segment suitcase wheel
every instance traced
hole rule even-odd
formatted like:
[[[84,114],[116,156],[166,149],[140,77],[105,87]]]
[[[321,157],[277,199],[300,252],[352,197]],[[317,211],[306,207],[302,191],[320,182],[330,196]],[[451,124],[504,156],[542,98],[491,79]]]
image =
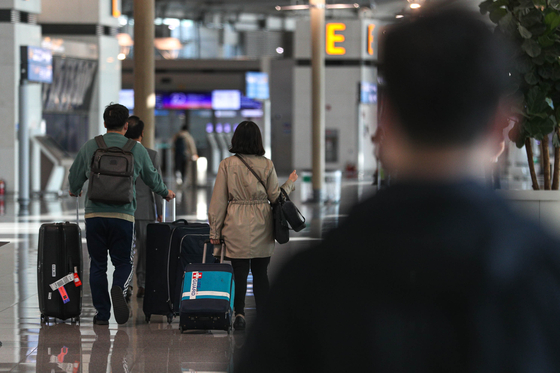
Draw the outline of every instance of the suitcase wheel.
[[[71,319],[71,323],[74,324],[79,323],[80,319],[79,315],[78,317],[72,318]]]
[[[173,315],[171,314],[172,315],[167,315],[167,320],[168,324],[171,324],[173,320]]]
[[[41,323],[48,323],[49,319],[48,316],[46,316],[42,314],[41,315],[40,317]]]
[[[150,323],[151,315],[146,315],[145,317],[145,321],[148,323]]]
[[[184,325],[179,325],[180,334],[181,332],[182,334],[184,330],[185,330],[183,326]]]

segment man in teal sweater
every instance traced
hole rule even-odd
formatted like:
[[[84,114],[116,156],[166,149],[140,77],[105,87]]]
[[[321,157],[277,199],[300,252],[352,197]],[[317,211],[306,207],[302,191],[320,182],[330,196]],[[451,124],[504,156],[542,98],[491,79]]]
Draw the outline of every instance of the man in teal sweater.
[[[121,205],[91,202],[86,194],[85,216],[87,245],[90,258],[90,284],[93,304],[98,314],[94,318],[94,324],[107,325],[111,312],[111,300],[116,321],[120,324],[127,323],[130,312],[126,298],[127,292],[133,276],[133,256],[132,245],[134,230],[134,216],[136,208],[136,193],[134,189],[134,197],[132,203]],[[136,144],[132,149],[134,160],[134,181],[139,175],[146,185],[156,193],[169,201],[175,197],[175,193],[167,188],[157,171],[154,167],[146,149],[140,144]],[[107,132],[103,137],[108,147],[123,147],[128,140],[124,135],[128,129],[129,110],[120,104],[110,104],[105,110],[103,116],[104,122]],[[96,141],[92,139],[82,146],[69,172],[70,196],[77,196],[81,195],[83,185],[89,177],[91,161],[94,153],[98,148]],[[113,280],[109,297],[107,274],[107,251],[114,266]]]

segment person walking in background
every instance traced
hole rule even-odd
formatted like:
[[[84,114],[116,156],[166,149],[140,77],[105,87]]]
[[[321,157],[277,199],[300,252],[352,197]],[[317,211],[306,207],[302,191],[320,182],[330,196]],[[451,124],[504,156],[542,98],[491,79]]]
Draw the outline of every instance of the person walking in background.
[[[233,370],[244,373],[305,372],[431,372],[560,372],[560,241],[544,231],[534,222],[518,215],[484,183],[483,171],[500,149],[509,108],[507,94],[510,84],[509,53],[505,45],[474,12],[439,3],[437,8],[387,28],[381,50],[380,71],[384,79],[387,103],[386,114],[381,120],[384,136],[380,149],[381,161],[390,174],[398,174],[391,184],[355,207],[339,228],[331,231],[319,245],[299,253],[286,264],[272,285],[266,307],[257,316],[257,321]]]
[[[219,245],[222,238],[226,248],[225,256],[230,259],[234,270],[235,288],[234,308],[235,314],[234,328],[239,331],[245,328],[245,301],[248,274],[251,269],[253,276],[253,286],[257,311],[263,308],[269,289],[268,267],[275,245],[273,234],[273,218],[269,201],[276,202],[280,194],[277,175],[272,161],[264,157],[265,151],[263,147],[260,129],[254,122],[244,121],[239,124],[233,135],[231,153],[237,154],[223,160],[220,164],[209,208],[210,238],[213,245]],[[282,187],[289,195],[294,189],[294,184],[298,177],[294,170]],[[266,190],[260,182],[239,157],[246,161],[266,185]]]
[[[97,312],[93,320],[94,324],[107,325],[110,317],[112,304],[115,318],[118,324],[127,323],[130,312],[127,300],[128,288],[132,279],[133,258],[132,245],[134,230],[134,216],[137,204],[133,182],[132,187],[132,202],[127,204],[111,204],[94,202],[89,199],[90,189],[86,195],[85,210],[86,236],[88,251],[90,258],[90,285],[93,304]],[[168,200],[174,199],[175,194],[172,190],[168,190],[154,166],[145,148],[140,144],[135,144],[131,151],[134,157],[134,182],[139,175],[146,185],[156,193]],[[107,132],[102,138],[108,147],[122,147],[129,141],[124,135],[128,129],[129,110],[121,104],[110,104],[104,111],[103,118]],[[70,169],[68,178],[70,188],[69,193],[72,197],[81,195],[83,184],[90,177],[92,158],[99,146],[94,138],[82,145]],[[110,256],[114,267],[111,291],[109,297],[107,273],[107,252]]]
[[[187,175],[189,163],[198,159],[196,144],[194,139],[189,132],[189,125],[185,123],[182,128],[173,138],[173,144],[175,160],[175,171],[178,184],[187,184]]]
[[[135,212],[135,244],[137,260],[136,273],[138,290],[136,294],[137,298],[143,298],[145,291],[146,253],[147,225],[156,221],[162,222],[162,208],[163,200],[161,196],[155,193],[145,184],[141,178],[136,179],[136,192],[137,208]],[[128,129],[124,137],[129,138],[141,143],[144,132],[144,123],[138,116],[131,116],[128,120]],[[146,148],[149,156],[155,168],[161,176],[161,171],[156,150]]]

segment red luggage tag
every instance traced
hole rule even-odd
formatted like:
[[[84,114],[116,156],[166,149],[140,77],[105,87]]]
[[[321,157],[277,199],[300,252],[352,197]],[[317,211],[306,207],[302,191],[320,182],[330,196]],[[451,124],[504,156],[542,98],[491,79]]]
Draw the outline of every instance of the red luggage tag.
[[[58,362],[60,363],[64,363],[64,359],[65,357],[68,353],[68,347],[65,346],[61,348],[61,352],[57,357]]]
[[[58,290],[63,300],[64,305],[65,304],[69,302],[70,300],[68,295],[64,287],[63,286],[59,288],[58,289]]]
[[[74,267],[74,282],[76,287],[78,287],[82,285],[82,283],[78,275],[77,271],[77,267]]]

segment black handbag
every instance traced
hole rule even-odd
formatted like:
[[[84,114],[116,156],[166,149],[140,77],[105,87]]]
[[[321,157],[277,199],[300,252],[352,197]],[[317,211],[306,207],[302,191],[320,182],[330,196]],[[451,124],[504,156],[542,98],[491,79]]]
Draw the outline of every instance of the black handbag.
[[[285,219],[289,224],[292,229],[296,232],[300,231],[306,227],[305,221],[305,217],[301,213],[295,205],[289,198],[286,192],[281,188],[280,189],[284,197],[284,202],[280,205]]]
[[[283,207],[288,200],[293,206],[293,203],[289,199],[287,193],[280,187],[281,193],[276,202],[271,202],[273,219],[274,237],[279,244],[283,244],[289,242],[289,229],[288,222],[285,215]],[[262,180],[258,175],[246,161],[240,155],[236,154],[236,155],[247,167],[253,174],[266,190],[268,189]],[[290,207],[289,210],[293,210]]]

